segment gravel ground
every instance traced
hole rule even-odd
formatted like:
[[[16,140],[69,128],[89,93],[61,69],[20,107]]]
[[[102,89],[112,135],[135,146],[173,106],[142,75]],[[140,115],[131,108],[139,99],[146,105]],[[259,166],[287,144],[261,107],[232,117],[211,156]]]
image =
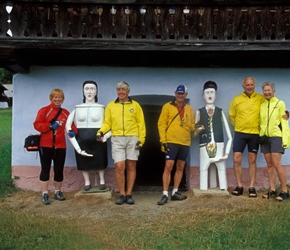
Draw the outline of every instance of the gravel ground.
[[[149,217],[162,216],[168,212],[179,212],[186,211],[189,209],[224,209],[228,210],[238,206],[256,206],[265,201],[261,197],[261,193],[258,193],[259,198],[248,198],[247,194],[238,197],[230,195],[228,196],[209,196],[195,197],[192,191],[188,191],[183,193],[189,197],[183,201],[172,201],[169,199],[167,204],[160,206],[157,205],[157,201],[161,198],[162,193],[150,191],[148,192],[140,191],[132,193],[135,201],[135,205],[122,204],[124,205],[115,205],[115,200],[119,194],[113,192],[111,198],[105,199],[88,195],[77,195],[77,192],[64,193],[66,200],[64,201],[58,201],[53,199],[53,194],[50,194],[51,200],[51,205],[43,205],[41,201],[41,197],[39,192],[25,191],[21,191],[15,194],[7,196],[0,201],[0,207],[3,206],[13,209],[25,212],[44,213],[61,216],[65,218],[78,216],[82,217],[101,218],[112,218],[112,213],[117,216],[126,213],[126,215],[136,217],[145,215]]]

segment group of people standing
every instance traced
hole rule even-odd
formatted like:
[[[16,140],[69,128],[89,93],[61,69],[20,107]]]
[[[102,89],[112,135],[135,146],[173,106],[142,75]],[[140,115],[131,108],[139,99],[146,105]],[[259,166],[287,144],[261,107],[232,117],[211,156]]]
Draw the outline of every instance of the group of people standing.
[[[116,204],[120,205],[124,203],[131,204],[135,203],[132,196],[132,192],[136,176],[136,164],[140,150],[145,141],[146,130],[143,112],[140,105],[129,97],[130,89],[129,84],[123,81],[118,83],[116,87],[118,98],[108,104],[106,108],[102,105],[97,103],[98,99],[98,87],[96,82],[90,80],[83,83],[83,103],[75,106],[75,108],[70,114],[67,110],[60,107],[64,100],[64,92],[60,89],[54,89],[50,94],[50,105],[42,108],[38,111],[34,124],[34,128],[41,133],[40,148],[39,153],[40,155],[41,167],[40,179],[42,192],[42,203],[48,206],[51,202],[48,195],[49,175],[52,161],[54,168],[54,182],[55,190],[54,199],[59,200],[65,200],[61,188],[66,151],[66,145],[65,134],[67,134],[75,150],[76,161],[78,170],[82,171],[85,183],[84,187],[84,191],[88,191],[91,189],[90,176],[90,171],[94,170],[98,171],[100,178],[99,190],[106,190],[104,174],[108,164],[106,140],[111,136],[112,155],[115,165],[115,177],[120,193],[120,197],[116,200]]]
[[[72,113],[61,107],[65,97],[61,89],[52,90],[49,97],[51,103],[38,111],[34,124],[34,128],[41,133],[40,147],[39,151],[41,167],[40,178],[42,193],[42,202],[46,205],[50,204],[48,189],[51,165],[53,161],[54,174],[55,200],[66,200],[61,190],[66,152],[66,133],[75,150],[76,161],[78,170],[82,171],[85,183],[84,190],[88,192],[91,188],[90,175],[91,170],[98,171],[100,178],[99,190],[105,190],[105,169],[108,165],[106,140],[111,137],[112,158],[115,165],[115,177],[120,195],[114,203],[118,205],[135,203],[132,193],[136,177],[136,164],[141,149],[145,142],[146,130],[144,116],[140,104],[129,97],[130,89],[129,84],[123,81],[116,85],[117,99],[110,102],[106,107],[98,103],[98,87],[96,82],[90,80],[83,83],[83,103],[76,106]],[[289,145],[288,139],[289,129],[285,103],[274,96],[276,86],[270,82],[264,83],[262,87],[264,96],[255,92],[255,78],[247,77],[243,81],[244,92],[231,100],[229,111],[229,117],[235,133],[233,142],[234,164],[234,169],[237,185],[231,195],[243,195],[242,172],[242,156],[246,146],[248,147],[249,174],[250,178],[249,197],[258,197],[255,189],[256,165],[256,160],[259,147],[259,140],[263,135],[268,141],[261,145],[261,151],[264,155],[267,165],[270,190],[262,198],[269,198],[274,196],[280,201],[289,198],[289,192],[286,185],[286,174],[281,165],[281,156]],[[204,125],[199,126],[195,123],[194,110],[185,100],[189,90],[183,85],[179,85],[174,92],[175,96],[174,100],[163,105],[158,124],[161,148],[165,155],[165,164],[162,177],[163,185],[163,191],[161,199],[156,203],[161,206],[168,202],[171,173],[176,162],[176,169],[173,179],[173,188],[171,194],[171,201],[180,201],[188,198],[178,191],[191,144],[192,132],[199,133],[205,129]],[[276,172],[281,184],[281,191],[279,195],[276,194]],[[217,89],[216,83],[210,81],[204,85],[204,89],[209,88]]]
[[[244,92],[233,98],[230,105],[229,112],[229,118],[234,128],[235,134],[233,144],[234,169],[237,185],[231,194],[239,196],[243,194],[242,175],[242,157],[245,147],[248,146],[248,157],[250,184],[248,191],[250,197],[257,197],[255,186],[256,173],[257,169],[256,162],[259,145],[261,145],[261,152],[263,153],[267,166],[269,186],[269,191],[261,197],[266,198],[275,197],[279,201],[289,198],[289,192],[286,183],[286,175],[281,163],[281,157],[287,147],[289,147],[289,131],[288,120],[289,116],[284,102],[275,97],[275,84],[271,82],[266,82],[262,84],[263,95],[259,94],[255,91],[256,82],[254,77],[245,77],[242,85]],[[281,191],[279,195],[276,194],[276,180],[277,174],[281,185]]]

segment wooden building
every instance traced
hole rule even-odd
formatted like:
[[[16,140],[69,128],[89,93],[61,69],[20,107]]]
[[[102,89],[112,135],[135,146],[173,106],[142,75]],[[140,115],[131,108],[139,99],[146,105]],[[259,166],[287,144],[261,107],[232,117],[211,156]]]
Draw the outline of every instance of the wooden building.
[[[290,28],[290,2],[281,0],[200,0],[186,1],[174,0],[170,1],[154,0],[56,0],[52,1],[44,0],[23,0],[19,1],[0,1],[0,66],[15,72],[29,72],[30,65],[126,65],[155,66],[226,67],[288,67],[290,63],[284,60],[289,56]],[[126,58],[121,62],[111,58]],[[103,60],[94,60],[101,57]],[[187,58],[196,58],[188,61]]]
[[[248,69],[283,69],[284,79],[288,78],[288,74],[290,50],[290,2],[279,0],[204,0],[181,1],[177,0],[168,1],[156,0],[51,0],[24,0],[18,1],[0,1],[0,66],[5,68],[25,79],[26,83],[33,80],[32,68],[37,66],[35,72],[43,74],[47,66],[47,74],[51,74],[51,71],[60,72],[57,67],[63,67],[75,77],[73,70],[75,66],[112,67],[122,67],[122,70],[138,67],[142,67],[142,72],[147,72],[145,68],[198,69],[204,73],[204,69],[214,69],[233,68],[241,70]],[[19,86],[23,83],[19,83],[15,88],[14,108],[15,122],[13,130],[13,142],[14,151],[12,161],[17,163],[12,172],[19,177],[17,181],[20,187],[34,189],[23,185],[31,177],[22,177],[19,169],[23,169],[24,163],[18,164],[25,159],[19,152],[18,144],[22,144],[24,134],[20,134],[16,122],[29,119],[30,124],[35,114],[21,118],[26,103],[16,103],[19,96]],[[167,100],[167,96],[158,95],[154,98],[140,95],[144,93],[151,94],[149,89],[158,84],[154,82],[149,85],[141,88],[136,98],[144,101],[146,108],[150,109],[149,101],[155,102]],[[41,87],[48,84],[45,80],[33,85],[40,94]],[[231,85],[229,80],[225,86],[230,91],[223,96],[230,97]],[[31,170],[31,174],[37,183],[37,174]],[[187,187],[194,187],[190,180],[186,180]],[[196,179],[196,175],[188,173],[187,178],[191,177]],[[150,172],[143,175],[152,176],[157,174]],[[192,168],[198,168],[198,164],[190,164]],[[290,165],[290,157],[284,165]],[[161,174],[158,171],[158,178],[161,183]],[[142,158],[151,159],[150,155],[146,155]],[[104,83],[101,88],[107,89]],[[144,184],[144,179],[138,181]],[[235,185],[233,180],[229,185]],[[149,73],[156,73],[153,69]],[[151,185],[146,181],[144,185]],[[161,163],[159,171],[163,168]],[[260,70],[259,75],[264,75]],[[228,173],[233,173],[231,168]],[[234,91],[238,93],[242,89]],[[155,111],[154,117],[158,115]],[[233,163],[229,162],[228,167]],[[184,72],[189,75],[189,71]],[[151,114],[147,116],[152,118]]]

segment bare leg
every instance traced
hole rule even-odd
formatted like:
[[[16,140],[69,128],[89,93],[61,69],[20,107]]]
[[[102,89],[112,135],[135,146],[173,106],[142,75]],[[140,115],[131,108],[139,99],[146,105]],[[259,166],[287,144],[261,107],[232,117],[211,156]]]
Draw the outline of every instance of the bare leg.
[[[62,182],[60,182],[54,181],[54,184],[55,190],[61,190],[62,184]]]
[[[48,189],[49,181],[40,181],[41,188],[42,192],[48,192]]]
[[[280,153],[271,153],[273,165],[278,175],[279,180],[281,185],[281,190],[285,192],[289,192],[288,191],[286,183],[286,176],[285,171],[281,164],[281,160],[282,154]]]
[[[168,191],[171,178],[171,172],[174,165],[174,160],[166,160],[165,163],[164,169],[162,177],[163,185],[163,194],[161,200],[160,200],[156,203],[159,205],[163,205],[167,203],[168,199]],[[173,189],[172,192],[176,192],[178,190]],[[174,178],[174,182],[176,182],[175,180],[175,176]],[[178,177],[177,178],[178,180]]]
[[[265,155],[264,153],[264,157],[267,164],[267,169],[269,185],[269,189],[275,191],[276,189],[276,185],[275,181],[276,179],[276,174],[275,169],[273,165],[272,160],[271,153],[266,153]]]
[[[257,169],[256,162],[257,154],[250,152],[248,154],[249,169],[250,183],[250,187],[254,187],[255,185],[256,175]]]
[[[163,191],[168,191],[171,178],[171,173],[174,163],[174,161],[172,160],[166,160],[164,169],[162,178],[163,182]]]
[[[185,161],[179,160],[177,160],[176,167],[176,171],[174,177],[174,188],[178,189],[179,186],[183,175],[183,171],[185,166]],[[169,183],[168,184],[169,186]]]
[[[119,189],[120,195],[125,195],[125,177],[124,173],[125,169],[125,161],[115,162],[115,177],[117,185]]]
[[[242,164],[241,166],[242,158],[242,153],[240,152],[234,152],[234,171],[237,183],[237,186],[242,186]]]
[[[131,160],[127,160],[127,195],[132,195],[132,192],[134,185],[136,177],[136,161]]]

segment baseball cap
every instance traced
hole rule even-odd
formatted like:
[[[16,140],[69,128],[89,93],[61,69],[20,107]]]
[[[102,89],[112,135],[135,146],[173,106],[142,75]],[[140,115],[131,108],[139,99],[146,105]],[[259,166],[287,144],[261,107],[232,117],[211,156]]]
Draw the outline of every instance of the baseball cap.
[[[183,85],[179,85],[176,89],[176,91],[175,92],[180,94],[187,93],[188,93],[187,87]]]

